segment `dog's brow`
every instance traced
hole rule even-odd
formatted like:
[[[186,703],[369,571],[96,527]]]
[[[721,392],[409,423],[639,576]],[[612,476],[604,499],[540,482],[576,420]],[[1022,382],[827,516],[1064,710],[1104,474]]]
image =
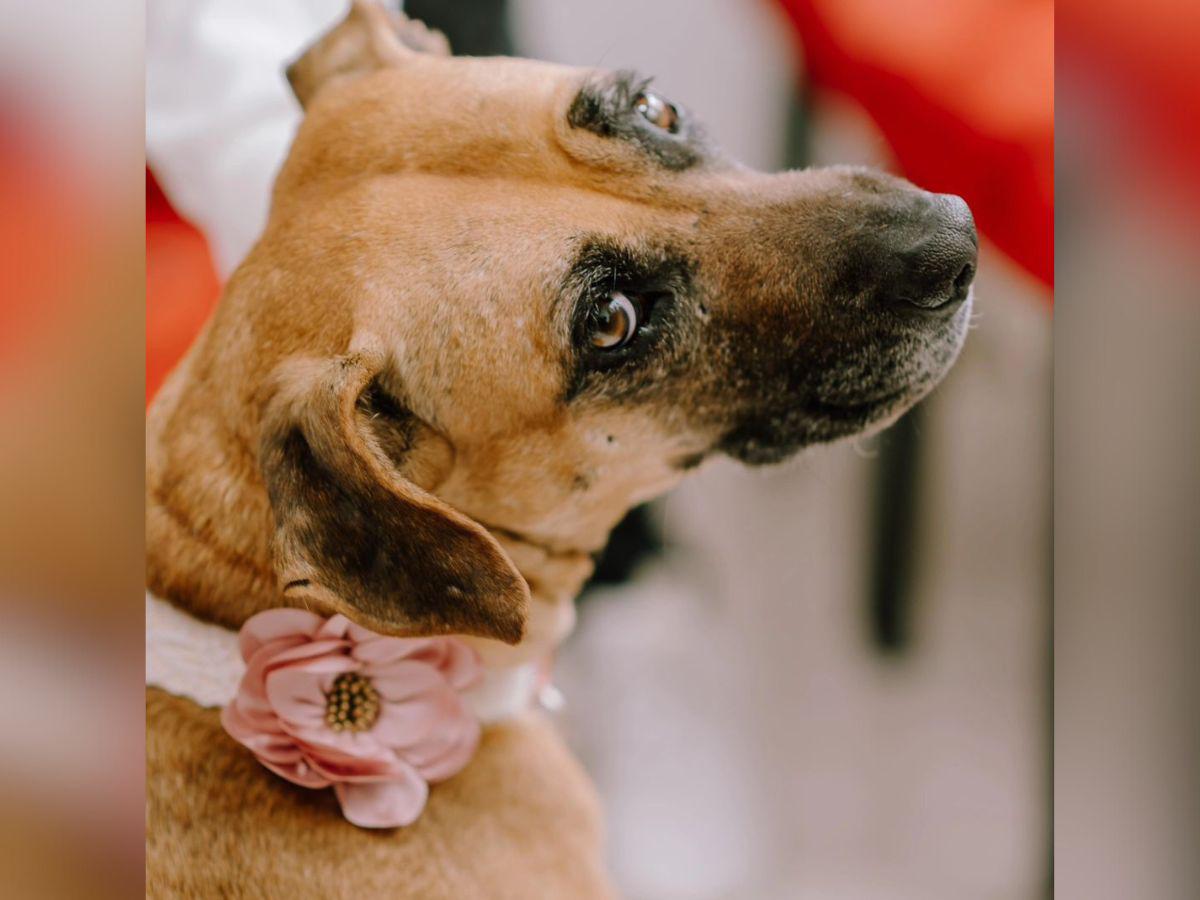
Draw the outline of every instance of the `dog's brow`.
[[[590,131],[602,137],[627,141],[641,149],[645,155],[664,168],[673,171],[686,169],[703,160],[705,147],[702,133],[689,116],[681,113],[681,127],[678,134],[659,133],[642,121],[634,109],[635,99],[649,87],[651,79],[631,70],[621,70],[610,75],[591,78],[583,85],[568,111],[568,122],[572,127]]]
[[[569,111],[569,122],[572,126],[587,129],[605,137],[618,137],[620,121],[632,106],[635,98],[650,86],[651,79],[630,70],[621,70],[607,77],[593,77],[585,83]]]

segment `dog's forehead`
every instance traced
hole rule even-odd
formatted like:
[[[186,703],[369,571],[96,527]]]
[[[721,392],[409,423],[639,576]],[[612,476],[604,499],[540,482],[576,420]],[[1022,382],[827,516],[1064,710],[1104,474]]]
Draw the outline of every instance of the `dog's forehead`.
[[[639,197],[643,201],[663,203],[692,180],[688,173],[722,162],[693,116],[679,107],[681,126],[677,133],[659,133],[635,112],[636,100],[649,81],[635,73],[585,69],[525,59],[419,56],[411,60],[329,85],[311,102],[279,182],[283,190],[316,182],[368,178],[378,174],[415,173],[535,180]]]
[[[419,57],[401,66],[383,68],[369,74],[330,85],[311,104],[296,137],[284,175],[310,181],[406,170],[469,172],[489,166],[495,171],[533,160],[544,166],[554,155],[555,124],[589,75],[584,71],[542,62],[509,58]]]
[[[556,106],[564,96],[574,93],[591,75],[591,70],[542,61],[515,57],[422,56],[400,65],[385,68],[374,74],[382,92],[373,96],[388,105],[392,114],[458,123],[469,131],[495,118],[519,117]]]

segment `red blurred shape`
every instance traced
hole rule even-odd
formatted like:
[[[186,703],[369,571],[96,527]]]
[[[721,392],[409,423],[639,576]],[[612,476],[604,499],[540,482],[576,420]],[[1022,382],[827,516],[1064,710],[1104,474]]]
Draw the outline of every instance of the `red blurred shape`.
[[[206,240],[196,228],[182,219],[170,205],[148,169],[146,175],[146,267],[147,285],[146,304],[146,399],[148,404],[167,375],[188,349],[209,317],[219,297],[220,286]]]
[[[1054,8],[1052,0],[954,0],[779,0],[796,30],[813,85],[845,93],[861,104],[883,132],[904,175],[926,189],[961,194],[971,205],[981,232],[1045,285],[1053,286],[1053,46]]]
[[[1137,4],[1112,0],[1063,0],[1057,5],[1058,52],[1072,77],[1074,90],[1089,89],[1092,101],[1103,100],[1100,112],[1120,127],[1104,135],[1114,163],[1127,169],[1126,182],[1138,190],[1151,190],[1172,204],[1200,206],[1200,92],[1200,4],[1192,0],[1141,0]],[[1110,146],[1118,138],[1122,146]]]
[[[74,313],[80,299],[77,282],[89,249],[85,243],[91,211],[88,198],[70,175],[69,163],[56,151],[51,137],[40,130],[32,119],[19,111],[0,114],[0,265],[4,273],[0,283],[0,372],[24,354],[40,352],[41,342],[53,340],[56,327]]]

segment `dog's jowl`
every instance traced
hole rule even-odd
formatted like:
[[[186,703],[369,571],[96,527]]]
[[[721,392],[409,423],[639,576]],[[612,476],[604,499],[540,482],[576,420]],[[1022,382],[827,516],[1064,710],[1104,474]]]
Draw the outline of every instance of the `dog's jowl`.
[[[231,635],[257,614],[283,608],[354,624],[337,638],[358,646],[369,635],[450,639],[478,659],[490,697],[473,687],[453,696],[485,724],[472,758],[453,777],[429,775],[428,799],[411,825],[371,831],[343,819],[351,789],[322,769],[339,793],[279,778],[221,728],[219,710],[164,682],[148,690],[149,888],[157,896],[607,897],[596,798],[554,731],[527,708],[554,649],[573,625],[573,600],[613,525],[633,506],[666,490],[707,458],[724,454],[753,465],[781,461],[804,447],[884,427],[930,391],[953,362],[965,335],[978,247],[970,211],[958,197],[929,194],[900,179],[857,167],[760,174],[721,155],[694,114],[635,73],[587,71],[516,59],[451,57],[440,35],[364,1],[288,70],[307,115],[275,186],[270,220],[259,242],[231,279],[211,323],[156,400],[149,418],[147,522],[149,592],[184,618]],[[391,695],[362,672],[329,689],[328,720],[346,727],[338,741],[363,742],[386,723]],[[287,754],[312,749],[298,738]]]

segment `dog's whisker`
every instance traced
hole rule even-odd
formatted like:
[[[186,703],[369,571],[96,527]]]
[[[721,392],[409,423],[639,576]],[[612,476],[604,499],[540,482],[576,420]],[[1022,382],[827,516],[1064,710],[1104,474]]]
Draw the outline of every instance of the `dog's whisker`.
[[[850,446],[855,455],[863,459],[876,459],[879,455],[879,449],[878,444],[872,445],[872,439],[865,437],[856,437],[850,442]]]
[[[596,61],[594,68],[601,68],[604,61],[609,55],[615,47],[619,39],[620,38],[614,38]]]

